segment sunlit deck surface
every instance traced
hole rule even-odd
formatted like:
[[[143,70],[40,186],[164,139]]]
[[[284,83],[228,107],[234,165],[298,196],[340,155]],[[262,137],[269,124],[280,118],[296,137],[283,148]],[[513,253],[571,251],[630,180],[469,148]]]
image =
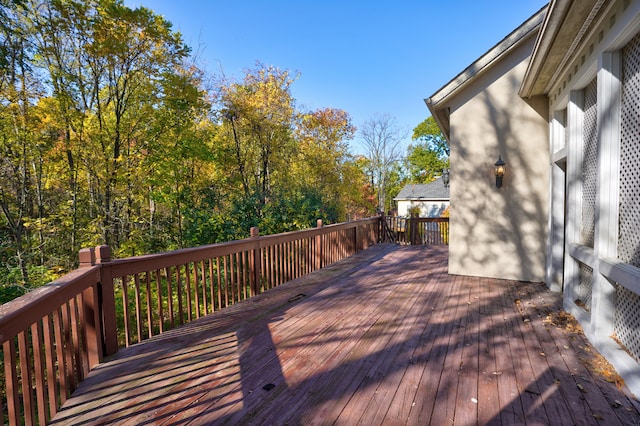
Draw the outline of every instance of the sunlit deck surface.
[[[377,245],[347,260],[195,322],[119,352],[114,359],[97,367],[55,418],[54,424],[193,425],[212,424],[362,424],[421,425],[532,424],[537,425],[640,424],[640,415],[628,391],[595,372],[596,352],[581,334],[550,322],[561,309],[560,295],[549,293],[543,285],[491,279],[447,275],[447,247],[403,246]]]

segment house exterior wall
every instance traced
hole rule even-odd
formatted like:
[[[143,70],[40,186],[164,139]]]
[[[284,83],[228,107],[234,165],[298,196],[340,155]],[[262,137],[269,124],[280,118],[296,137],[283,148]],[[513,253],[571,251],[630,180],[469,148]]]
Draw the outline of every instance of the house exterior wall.
[[[449,273],[456,274],[529,281],[543,281],[545,277],[548,195],[549,157],[546,102],[526,102],[517,95],[535,40],[532,35],[457,95],[446,103],[450,110],[451,190],[449,260]],[[501,189],[495,186],[494,164],[500,155],[507,164],[507,170]]]
[[[449,201],[420,201],[402,200],[398,200],[398,216],[409,216],[409,209],[416,207],[420,207],[420,217],[429,218],[436,218],[441,217],[449,205]]]

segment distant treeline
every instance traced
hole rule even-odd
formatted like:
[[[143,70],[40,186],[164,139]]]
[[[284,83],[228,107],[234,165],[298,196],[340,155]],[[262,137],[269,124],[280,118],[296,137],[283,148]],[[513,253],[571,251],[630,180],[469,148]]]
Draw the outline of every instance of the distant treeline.
[[[347,112],[330,108],[300,111],[290,91],[297,77],[288,71],[257,63],[236,81],[209,74],[193,62],[190,49],[165,19],[146,8],[130,9],[119,0],[0,0],[0,297],[2,302],[76,267],[78,249],[108,243],[117,258],[248,237],[250,227],[258,226],[264,235],[314,226],[319,217],[328,223],[374,214],[377,203],[366,158],[350,156],[346,144],[356,131]]]

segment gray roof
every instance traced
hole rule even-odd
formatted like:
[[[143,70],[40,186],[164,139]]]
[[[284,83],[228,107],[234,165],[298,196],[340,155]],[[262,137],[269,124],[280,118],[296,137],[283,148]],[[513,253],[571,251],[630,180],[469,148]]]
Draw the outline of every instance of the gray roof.
[[[450,194],[449,187],[445,187],[440,176],[432,182],[428,184],[407,184],[394,199],[395,201],[402,200],[450,200]]]

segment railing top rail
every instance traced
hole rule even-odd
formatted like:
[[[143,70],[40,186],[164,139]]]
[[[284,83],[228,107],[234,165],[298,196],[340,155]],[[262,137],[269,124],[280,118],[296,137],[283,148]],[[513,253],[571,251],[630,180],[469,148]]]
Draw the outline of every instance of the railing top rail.
[[[88,288],[100,281],[99,270],[99,265],[79,268],[44,286],[36,289],[18,298],[4,304],[0,305],[0,339],[2,343],[28,328],[34,321],[47,315],[55,309]]]
[[[348,229],[364,225],[376,223],[380,220],[377,216],[373,218],[362,219],[349,222],[335,224],[325,225],[322,227],[284,233],[278,234],[261,236],[260,248],[288,242],[303,238],[309,238],[338,231],[344,229]]]
[[[180,249],[168,252],[136,256],[127,258],[110,260],[109,264],[113,277],[118,277],[148,271],[181,265],[190,262],[197,262],[203,260],[232,254],[249,250],[255,247],[255,240],[250,238],[240,240],[214,244],[192,248]]]
[[[109,262],[113,277],[119,277],[147,271],[182,265],[188,262],[195,262],[250,250],[256,246],[256,238],[246,238],[246,239],[172,251],[113,260]],[[258,237],[258,243],[261,248],[305,238],[309,238],[343,229],[374,223],[380,219],[375,217],[355,221],[325,226],[321,228],[314,228]]]
[[[256,243],[260,248],[304,238],[309,238],[345,229],[376,223],[380,217],[374,217],[350,222],[328,225],[322,227],[265,236],[178,250],[162,253],[145,255],[107,261],[113,278],[132,274],[175,266],[250,250],[256,248]],[[81,267],[46,285],[30,292],[21,297],[0,306],[0,343],[29,327],[35,318],[41,318],[86,289],[100,281],[100,269],[102,265],[97,265]]]
[[[398,220],[396,219],[407,220],[415,220],[419,222],[449,222],[449,218],[447,217],[414,217],[394,216],[386,216],[387,219],[391,219]]]

